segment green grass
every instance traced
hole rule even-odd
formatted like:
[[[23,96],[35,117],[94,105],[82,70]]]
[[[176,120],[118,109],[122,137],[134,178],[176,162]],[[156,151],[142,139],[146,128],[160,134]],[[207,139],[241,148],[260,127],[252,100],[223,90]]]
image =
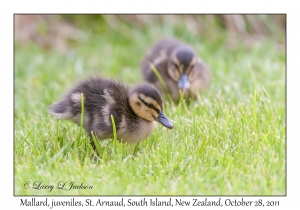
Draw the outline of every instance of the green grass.
[[[241,45],[233,49],[228,49],[221,43],[213,43],[208,39],[201,39],[194,34],[181,31],[181,26],[173,27],[164,22],[161,26],[152,26],[146,31],[133,28],[130,37],[104,26],[91,32],[86,42],[74,44],[71,53],[63,55],[53,50],[45,51],[32,44],[22,46],[17,43],[15,49],[15,111],[14,115],[15,131],[14,145],[15,149],[15,195],[22,195],[285,195],[286,184],[285,169],[286,148],[285,117],[285,53],[278,50],[271,39],[247,49]],[[159,36],[176,36],[191,44],[212,69],[212,82],[208,91],[202,93],[198,101],[187,105],[183,101],[177,106],[168,98],[164,98],[164,111],[176,127],[171,131],[159,125],[151,137],[136,145],[123,144],[113,140],[102,141],[99,145],[99,157],[95,158],[86,133],[81,131],[80,127],[69,121],[56,120],[47,113],[47,108],[61,97],[78,80],[95,73],[104,77],[120,79],[129,84],[139,84],[142,80],[139,63],[146,49]],[[46,189],[24,189],[23,184],[26,180],[32,183],[38,181],[45,185],[57,185],[61,181],[81,183],[93,186],[93,189],[73,189],[68,191],[55,188],[51,192]],[[226,34],[219,33],[220,38],[225,40]]]

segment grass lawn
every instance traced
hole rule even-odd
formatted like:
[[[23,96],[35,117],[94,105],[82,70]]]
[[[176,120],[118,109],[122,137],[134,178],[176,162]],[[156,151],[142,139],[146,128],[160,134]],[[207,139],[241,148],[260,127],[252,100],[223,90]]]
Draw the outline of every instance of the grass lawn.
[[[15,99],[14,124],[15,128],[14,145],[14,163],[15,195],[285,195],[286,189],[286,127],[285,118],[286,114],[285,97],[285,52],[279,50],[271,39],[248,48],[240,44],[231,49],[223,45],[227,35],[220,31],[218,40],[211,42],[208,36],[200,39],[198,35],[181,30],[183,26],[174,26],[162,23],[161,27],[153,26],[145,30],[135,28],[123,34],[104,25],[97,30],[88,32],[88,39],[82,43],[73,43],[70,53],[62,54],[54,50],[45,51],[32,44],[25,45],[15,44],[15,76],[14,87]],[[64,94],[79,80],[91,74],[97,74],[105,77],[123,80],[126,84],[139,84],[142,80],[139,63],[148,46],[159,37],[174,36],[191,44],[198,53],[210,67],[212,72],[212,82],[208,90],[200,95],[199,100],[188,105],[183,102],[176,106],[168,97],[164,97],[164,111],[176,127],[172,130],[167,130],[159,124],[153,135],[136,146],[109,140],[101,142],[100,157],[95,158],[86,133],[81,131],[80,127],[69,121],[56,120],[47,113],[47,108]],[[65,188],[73,182],[94,187],[90,189],[72,189],[68,191],[56,188],[60,181],[66,182]],[[33,189],[34,181],[36,186],[41,182],[40,186],[55,185],[54,189]],[[25,182],[31,182],[28,190],[26,186]]]

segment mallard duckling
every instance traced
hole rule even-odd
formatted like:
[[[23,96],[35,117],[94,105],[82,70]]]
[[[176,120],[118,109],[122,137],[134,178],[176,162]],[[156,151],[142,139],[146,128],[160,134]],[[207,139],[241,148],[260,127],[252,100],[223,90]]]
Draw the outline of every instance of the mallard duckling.
[[[198,91],[205,89],[209,85],[211,77],[209,68],[207,66],[197,55],[191,47],[184,43],[175,39],[163,39],[154,45],[146,55],[140,64],[142,69],[144,79],[157,87],[162,92],[169,92],[174,102],[178,103],[180,99],[180,90],[182,90],[184,99],[188,100],[191,98],[196,100]],[[152,63],[160,74],[166,85],[167,91],[163,86],[151,68]]]
[[[151,85],[147,84],[139,85],[131,89],[120,82],[96,77],[92,77],[78,84],[60,101],[50,106],[49,113],[58,118],[70,120],[80,125],[81,113],[81,93],[83,94],[84,108],[84,115],[83,126],[92,139],[92,133],[97,136],[99,140],[105,139],[113,137],[113,129],[111,121],[111,115],[113,115],[115,123],[118,140],[123,142],[136,143],[147,138],[153,132],[157,122],[172,130],[173,126],[163,111],[162,98],[158,90]],[[95,150],[95,146],[91,139],[92,146]]]

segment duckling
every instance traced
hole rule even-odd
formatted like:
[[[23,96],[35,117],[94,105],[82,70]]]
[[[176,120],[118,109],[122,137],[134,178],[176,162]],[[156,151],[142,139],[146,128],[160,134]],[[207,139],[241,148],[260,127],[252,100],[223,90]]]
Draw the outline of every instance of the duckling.
[[[152,84],[162,92],[169,93],[175,103],[178,103],[180,99],[180,89],[183,93],[183,98],[187,100],[197,98],[198,91],[202,90],[208,87],[211,79],[210,71],[207,65],[200,59],[192,48],[186,44],[176,39],[169,38],[167,39],[163,39],[156,43],[148,52],[140,64],[144,79],[145,80]],[[166,85],[167,91],[163,86],[151,68],[151,64],[154,65],[164,81]]]
[[[92,77],[83,81],[78,84],[66,94],[62,100],[51,105],[48,112],[57,118],[70,120],[79,125],[81,120],[81,94],[83,94],[84,108],[83,128],[88,132],[93,148],[96,150],[92,137],[92,132],[100,140],[111,138],[113,137],[113,130],[111,120],[111,115],[113,115],[115,123],[117,136],[118,140],[122,142],[137,143],[147,138],[155,129],[157,121],[170,130],[174,127],[163,111],[162,98],[160,93],[154,86],[147,84],[142,84],[132,88],[129,87],[120,82],[98,77]]]

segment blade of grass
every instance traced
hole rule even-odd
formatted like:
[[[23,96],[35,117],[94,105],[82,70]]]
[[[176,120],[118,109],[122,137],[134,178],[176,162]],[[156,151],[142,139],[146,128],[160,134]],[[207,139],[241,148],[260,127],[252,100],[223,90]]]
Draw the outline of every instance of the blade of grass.
[[[114,140],[117,140],[117,136],[115,123],[113,115],[111,115],[112,126],[113,130]]]
[[[100,157],[102,157],[103,153],[103,152],[99,144],[97,136],[96,137],[92,131],[91,134],[91,141],[93,141],[97,151],[96,154]]]
[[[257,121],[256,117],[257,119],[256,113],[257,115],[256,100],[256,90],[254,90],[253,103],[253,130],[255,133],[256,134],[257,134]],[[257,135],[255,135],[256,136],[257,138]]]
[[[150,67],[157,77],[165,90],[168,91],[167,87],[165,83],[160,74],[154,65],[150,62],[149,63]]]
[[[114,147],[114,151],[116,151],[116,144],[117,136],[115,122],[113,115],[111,115],[111,117],[113,132],[114,138],[113,139]]]
[[[79,133],[76,140],[75,141],[75,147],[77,150],[78,146],[78,142],[82,135],[82,131],[84,119],[84,97],[83,93],[80,94],[81,100],[81,115],[80,124],[80,128]]]
[[[26,137],[25,137],[22,135],[21,135],[23,138],[24,139],[18,148],[17,151],[21,148],[22,145],[23,147],[24,141],[25,143],[25,140],[28,145],[32,145],[33,144],[29,141],[27,139],[32,132],[34,128],[36,125],[34,125],[32,129],[30,131]]]
[[[59,150],[59,152],[54,155],[51,159],[50,164],[49,162],[49,167],[52,166],[52,165],[58,157],[62,156],[61,155],[64,151],[69,145],[67,143],[63,148]]]

